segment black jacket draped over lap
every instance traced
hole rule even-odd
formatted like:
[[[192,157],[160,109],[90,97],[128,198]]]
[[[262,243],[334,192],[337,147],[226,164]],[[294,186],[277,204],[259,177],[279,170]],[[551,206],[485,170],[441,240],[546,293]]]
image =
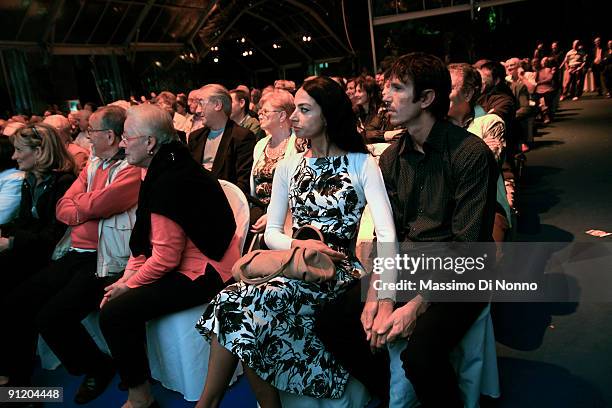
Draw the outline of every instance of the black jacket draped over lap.
[[[188,237],[205,256],[217,261],[221,259],[229,246],[236,229],[233,213],[221,186],[216,178],[193,159],[185,146],[179,142],[164,143],[154,157],[140,188],[136,222],[130,240],[130,248],[134,256],[142,255],[151,256],[152,246],[150,239],[151,225],[151,213],[155,213],[166,217],[180,225]]]

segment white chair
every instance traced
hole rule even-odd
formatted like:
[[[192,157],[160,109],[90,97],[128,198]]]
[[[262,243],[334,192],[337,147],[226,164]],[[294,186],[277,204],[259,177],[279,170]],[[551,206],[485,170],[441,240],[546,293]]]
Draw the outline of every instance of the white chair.
[[[451,362],[455,368],[464,402],[466,408],[478,408],[481,394],[496,398],[500,397],[500,392],[494,334],[489,304],[483,311],[451,355]],[[405,339],[388,345],[391,363],[391,383],[389,408],[409,408],[416,407],[419,403],[412,385],[405,375],[400,355],[407,345]]]
[[[280,391],[281,405],[286,408],[364,408],[369,402],[371,397],[364,385],[353,377],[349,375],[349,379],[345,387],[345,391],[342,397],[337,399],[319,399],[307,396],[293,394],[288,392]]]
[[[209,350],[209,343],[195,330],[195,325],[205,309],[207,305],[205,304],[152,320],[147,323],[147,340],[149,361],[152,377],[161,382],[163,386],[183,394],[184,398],[189,401],[197,401],[203,388],[207,373]],[[244,194],[236,185],[220,179],[221,184],[234,214],[241,253],[243,248],[249,226],[249,204]],[[233,377],[232,382],[243,372],[240,365]]]

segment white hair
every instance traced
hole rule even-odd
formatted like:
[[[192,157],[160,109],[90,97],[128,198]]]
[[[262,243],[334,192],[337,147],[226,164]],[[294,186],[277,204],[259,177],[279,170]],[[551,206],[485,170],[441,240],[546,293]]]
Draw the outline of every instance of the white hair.
[[[135,121],[140,135],[145,136],[150,136],[155,138],[159,144],[165,144],[179,140],[178,136],[174,128],[172,118],[167,111],[155,105],[149,104],[142,104],[129,107],[127,114],[126,120],[131,119]]]

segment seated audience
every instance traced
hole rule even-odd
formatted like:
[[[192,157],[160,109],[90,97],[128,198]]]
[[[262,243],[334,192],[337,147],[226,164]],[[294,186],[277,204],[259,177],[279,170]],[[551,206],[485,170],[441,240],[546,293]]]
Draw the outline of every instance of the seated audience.
[[[64,237],[55,250],[52,263],[31,277],[12,292],[4,302],[4,307],[12,312],[3,314],[0,321],[16,328],[14,332],[0,340],[0,359],[10,374],[11,380],[27,381],[30,374],[36,335],[39,332],[70,373],[74,375],[86,375],[75,396],[75,403],[87,403],[102,392],[114,375],[114,368],[109,357],[102,353],[80,322],[97,307],[106,287],[116,280],[124,269],[130,253],[127,245],[132,227],[140,183],[140,170],[128,164],[119,145],[126,110],[112,105],[97,110],[90,118],[90,124],[95,130],[90,133],[92,152],[95,156],[57,204],[56,213],[58,220],[70,226]]]
[[[250,101],[247,93],[243,90],[238,89],[234,89],[229,92],[232,99],[232,105],[230,119],[242,127],[253,132],[257,140],[262,139],[267,134],[261,128],[258,119],[251,116],[249,112]]]
[[[451,90],[451,78],[445,64],[436,57],[421,53],[412,53],[399,58],[391,69],[391,86],[384,99],[389,103],[390,120],[392,124],[405,126],[407,131],[399,141],[391,145],[382,155],[379,162],[394,213],[396,231],[401,242],[490,242],[494,220],[498,171],[493,154],[482,140],[446,120]],[[400,338],[406,339],[407,345],[401,355],[402,365],[423,407],[464,407],[455,372],[449,360],[449,354],[464,336],[487,304],[480,303],[429,302],[428,291],[422,291],[412,299],[395,307],[392,295],[377,302],[367,302],[362,315],[363,326],[373,347]],[[449,176],[440,170],[441,163],[448,162]],[[377,318],[383,320],[382,326],[376,327]]]
[[[288,91],[277,90],[269,93],[261,100],[262,106],[259,112],[261,127],[269,134],[255,145],[253,156],[253,165],[251,173],[251,195],[252,199],[251,216],[251,233],[264,233],[267,223],[267,217],[266,210],[269,203],[272,191],[272,183],[276,167],[283,158],[290,157],[298,152],[304,150],[304,146],[300,145],[291,128],[290,116],[295,109],[294,98]]]
[[[280,276],[260,285],[251,285],[239,282],[224,289],[211,303],[198,323],[197,328],[211,343],[209,372],[203,393],[196,407],[215,407],[219,404],[240,359],[260,405],[264,407],[281,407],[277,389],[318,398],[338,398],[343,395],[348,373],[326,349],[313,331],[313,313],[351,287],[359,287],[360,277],[366,273],[354,254],[351,242],[356,236],[360,219],[367,202],[371,207],[378,238],[382,242],[395,242],[395,234],[391,210],[380,172],[373,157],[368,154],[362,138],[356,130],[356,122],[349,99],[339,85],[329,78],[319,77],[305,83],[296,93],[295,102],[297,108],[290,118],[297,138],[309,139],[311,146],[306,152],[286,158],[276,168],[265,236],[267,245],[272,249],[311,248],[327,254],[336,261],[336,279],[333,284],[316,284]],[[291,208],[294,231],[305,225],[312,225],[320,229],[325,241],[294,239],[284,234],[285,215]]]
[[[450,96],[450,104],[447,118],[456,125],[481,138],[491,150],[494,155],[500,171],[503,158],[502,154],[505,147],[505,125],[501,117],[495,114],[487,114],[482,107],[476,104],[481,90],[481,80],[478,71],[468,64],[452,64],[448,66],[451,75],[452,89]],[[500,172],[497,182],[497,204],[495,214],[495,221],[493,229],[493,239],[497,242],[505,242],[507,233],[510,227],[511,210],[507,199],[503,177]],[[501,246],[499,246],[499,256],[501,256]]]
[[[0,234],[1,232],[1,226],[13,220],[16,216],[18,212],[21,199],[21,189],[25,172],[17,169],[17,163],[12,157],[14,153],[14,148],[8,137],[0,136]]]
[[[140,193],[134,229],[130,239],[131,255],[122,278],[107,288],[101,305],[100,324],[121,378],[122,385],[130,390],[126,406],[134,408],[147,407],[154,403],[150,388],[147,355],[144,342],[146,321],[207,302],[220,291],[231,278],[231,267],[239,256],[238,239],[234,235],[236,226],[231,208],[217,179],[192,159],[186,147],[179,142],[170,116],[156,106],[139,105],[128,110],[123,141],[129,163],[146,170]]]
[[[61,115],[52,115],[45,117],[44,122],[52,126],[57,130],[60,137],[64,142],[68,151],[72,156],[75,161],[77,172],[80,172],[87,164],[90,152],[73,142],[71,135],[70,123],[67,118]]]
[[[75,178],[75,163],[54,128],[45,124],[37,124],[23,128],[10,138],[15,150],[12,157],[17,161],[19,169],[25,173],[25,178],[21,184],[21,197],[17,217],[4,225],[0,225],[0,302],[14,288],[49,263],[53,249],[65,232],[66,226],[56,219],[55,210],[56,204],[73,182]],[[0,376],[10,374],[10,368],[5,365],[0,357]],[[11,308],[3,308],[5,316]],[[5,348],[4,351],[10,351],[10,348]],[[3,339],[9,336],[3,334]]]
[[[373,77],[368,76],[366,77],[358,77],[355,81],[355,89],[354,102],[357,110],[358,128],[359,131],[365,139],[367,143],[385,142],[384,134],[387,124],[386,110],[381,107],[381,90],[376,83]]]
[[[195,112],[200,116],[205,127],[190,133],[188,147],[194,159],[200,163],[216,177],[230,182],[236,185],[248,196],[250,189],[250,175],[253,158],[253,150],[256,143],[254,133],[238,125],[230,119],[232,104],[231,97],[226,88],[217,84],[210,84],[203,87],[198,94],[199,101]]]
[[[91,152],[91,143],[89,139],[87,134],[87,130],[89,126],[89,118],[92,113],[90,110],[82,109],[84,110],[80,110],[74,114],[74,118],[76,126],[77,133],[74,139],[74,143],[87,150]]]

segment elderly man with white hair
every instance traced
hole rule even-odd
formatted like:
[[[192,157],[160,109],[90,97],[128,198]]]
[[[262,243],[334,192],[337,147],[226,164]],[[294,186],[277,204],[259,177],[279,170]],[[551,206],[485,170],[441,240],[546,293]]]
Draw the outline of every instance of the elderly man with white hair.
[[[246,194],[250,194],[250,176],[253,159],[253,152],[256,141],[255,135],[250,131],[240,126],[230,119],[232,108],[232,99],[227,89],[220,84],[210,84],[203,87],[198,94],[200,99],[196,107],[196,112],[202,119],[204,127],[190,134],[188,146],[193,158],[200,163],[216,177],[230,182],[236,185]]]
[[[87,164],[90,152],[86,149],[73,142],[71,135],[71,126],[69,121],[65,116],[55,114],[55,115],[46,116],[43,122],[52,126],[57,130],[61,139],[65,144],[68,151],[74,159],[77,166],[78,171],[82,170]]]

